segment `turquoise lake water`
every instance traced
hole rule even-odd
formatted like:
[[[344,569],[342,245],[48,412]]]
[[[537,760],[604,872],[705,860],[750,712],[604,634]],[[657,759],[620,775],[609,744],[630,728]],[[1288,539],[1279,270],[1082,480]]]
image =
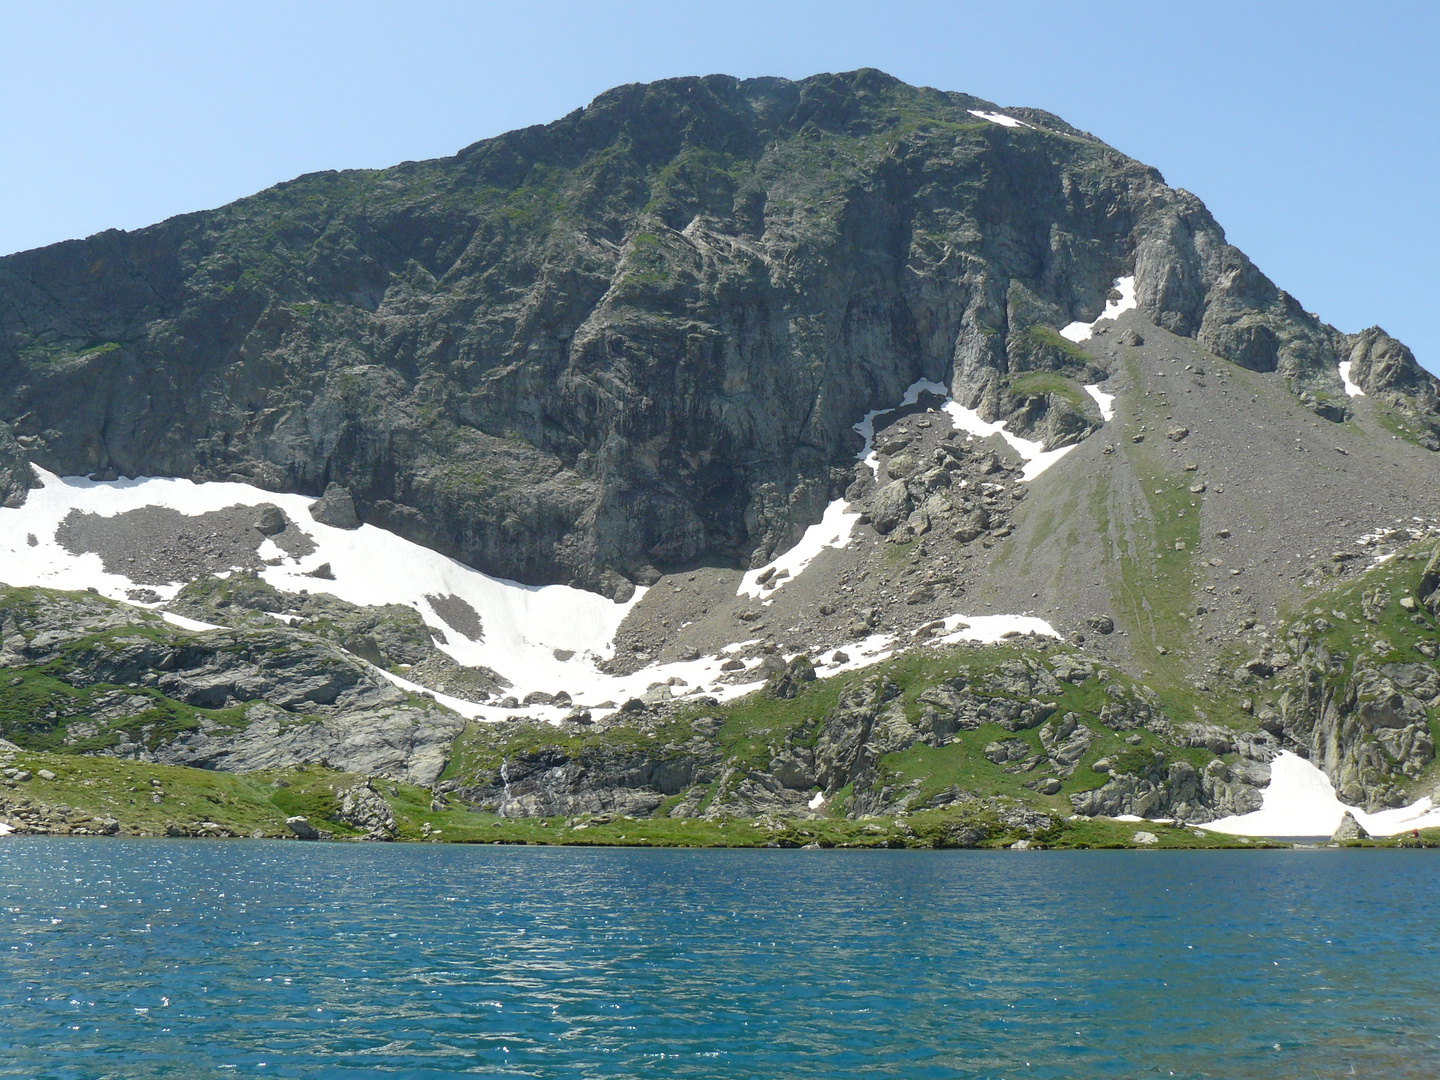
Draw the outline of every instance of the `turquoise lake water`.
[[[912,852],[692,851],[11,838],[0,843],[0,1077],[758,1077],[1440,1077],[1440,862],[1424,851],[990,853]]]

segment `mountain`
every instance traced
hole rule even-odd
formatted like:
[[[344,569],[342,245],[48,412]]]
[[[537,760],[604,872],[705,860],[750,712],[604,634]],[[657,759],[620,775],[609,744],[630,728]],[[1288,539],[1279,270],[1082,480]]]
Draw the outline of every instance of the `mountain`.
[[[1397,812],[1434,787],[1436,537],[1440,535],[1440,383],[1379,327],[1346,336],[1306,311],[1233,247],[1198,198],[1054,115],[921,87],[865,70],[802,80],[694,78],[616,88],[556,123],[509,133],[437,161],[302,177],[221,209],[0,258],[0,569],[5,663],[20,672],[0,720],[21,749],[83,751],[242,771],[309,763],[425,784],[474,812],[553,817],[583,812],[838,819],[902,812],[947,814],[994,839],[1041,811],[1211,820],[1259,810],[1275,761],[1309,761],[1362,816]],[[306,658],[288,688],[260,658],[288,649]],[[386,725],[405,708],[425,736],[396,750]],[[164,650],[109,643],[121,623]],[[103,645],[119,667],[75,658]],[[305,719],[294,737],[275,710]]]

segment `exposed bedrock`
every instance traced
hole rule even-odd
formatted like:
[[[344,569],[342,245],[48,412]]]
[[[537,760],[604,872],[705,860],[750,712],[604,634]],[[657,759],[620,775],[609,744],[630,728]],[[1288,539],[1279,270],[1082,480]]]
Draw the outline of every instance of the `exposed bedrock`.
[[[23,505],[31,488],[37,483],[25,452],[15,439],[9,425],[0,421],[0,507],[12,508]]]
[[[1306,313],[1234,248],[1196,197],[1166,186],[1159,174],[1042,111],[1014,110],[1031,127],[1005,128],[969,114],[989,102],[907,85],[870,70],[798,81],[706,77],[618,87],[559,121],[475,144],[453,157],[381,170],[308,175],[214,211],[185,215],[133,233],[114,231],[0,259],[0,412],[34,462],[57,472],[243,479],[266,488],[354,501],[335,520],[378,524],[493,573],[531,583],[572,582],[622,598],[649,569],[717,558],[755,565],[792,544],[844,485],[859,442],[851,427],[869,410],[893,406],[916,379],[955,382],[959,400],[1055,446],[1079,438],[1094,420],[1062,395],[1016,383],[1027,372],[1094,378],[1093,364],[1052,331],[1099,315],[1115,278],[1133,272],[1142,314],[1235,362],[1339,395],[1338,361],[1351,358],[1358,382],[1434,407],[1435,382],[1378,330],[1349,339]]]
[[[15,737],[45,736],[70,750],[237,772],[310,763],[429,785],[442,773],[451,744],[464,726],[464,719],[397,688],[366,663],[314,635],[283,629],[221,629],[198,635],[175,630],[150,613],[85,594],[50,594],[33,590],[0,590],[0,670],[27,672],[43,681],[30,688],[24,676],[15,676],[5,722]]]
[[[828,713],[782,732],[775,730],[767,759],[737,758],[722,750],[721,717],[695,718],[681,740],[662,715],[633,714],[641,735],[613,742],[573,740],[573,735],[522,726],[494,729],[493,761],[440,786],[476,808],[514,817],[605,813],[717,819],[763,815],[803,817],[826,813],[823,806],[845,793],[845,816],[854,818],[984,801],[961,786],[931,787],[901,780],[892,768],[893,756],[921,745],[938,751],[989,724],[1014,734],[984,746],[984,756],[1018,778],[1015,785],[1048,794],[1079,769],[1112,772],[1112,762],[1097,763],[1096,740],[1143,728],[1163,741],[1164,750],[1137,750],[1114,761],[1113,774],[1102,788],[1071,797],[1080,814],[1169,816],[1200,823],[1259,808],[1276,742],[1266,733],[1241,733],[1211,725],[1175,725],[1138,690],[1111,684],[1100,717],[1059,711],[1054,700],[1064,681],[1079,685],[1096,678],[1096,666],[1084,658],[1063,655],[1046,664],[1019,659],[1002,662],[991,671],[965,672],[922,690],[910,704],[898,686],[883,674],[860,678],[845,687]],[[1179,751],[1203,747],[1212,759],[1199,770]]]
[[[1261,715],[1261,723],[1327,773],[1343,800],[1371,812],[1411,802],[1406,782],[1419,778],[1435,756],[1435,745],[1426,709],[1440,702],[1440,678],[1432,666],[1422,663],[1375,663],[1358,656],[1347,675],[1343,658],[1332,658],[1323,646],[1306,646],[1297,663],[1295,679],[1281,692],[1276,709]]]

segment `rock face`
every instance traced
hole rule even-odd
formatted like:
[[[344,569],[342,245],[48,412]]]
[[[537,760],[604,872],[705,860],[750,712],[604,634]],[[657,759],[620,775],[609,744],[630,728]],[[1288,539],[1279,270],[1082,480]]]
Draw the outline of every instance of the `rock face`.
[[[1321,646],[1304,650],[1296,667],[1295,681],[1280,695],[1275,712],[1261,718],[1284,742],[1311,759],[1330,776],[1343,800],[1373,811],[1410,802],[1404,782],[1418,778],[1436,755],[1427,714],[1427,703],[1440,697],[1440,677],[1432,666],[1421,663],[1374,663],[1363,657],[1357,659],[1348,677],[1335,675],[1328,652]]]
[[[558,121],[475,144],[454,157],[377,171],[311,174],[215,211],[184,215],[133,233],[114,231],[0,259],[0,421],[14,423],[34,462],[57,472],[231,478],[320,496],[325,516],[344,485],[359,516],[494,573],[530,583],[571,582],[623,597],[644,569],[715,557],[759,565],[817,520],[859,445],[851,426],[869,410],[891,407],[917,378],[953,383],[960,401],[1054,446],[1081,437],[1090,406],[1022,382],[1034,373],[1093,378],[1092,363],[1053,331],[1074,319],[1096,318],[1117,276],[1134,273],[1139,308],[1155,323],[1256,371],[1279,371],[1308,392],[1340,394],[1336,363],[1346,358],[1366,391],[1396,395],[1430,431],[1438,385],[1378,329],[1350,338],[1315,320],[1233,248],[1197,198],[1166,186],[1158,174],[1043,111],[1011,110],[1026,126],[1004,127],[971,114],[995,106],[968,96],[907,86],[872,69],[802,80],[690,78],[616,88]],[[876,508],[897,525],[917,508],[895,488]]]
[[[5,715],[12,734],[47,730],[71,750],[237,772],[310,763],[429,785],[443,772],[451,743],[465,725],[461,717],[410,697],[339,647],[307,634],[275,628],[213,631],[197,635],[173,629],[152,614],[86,594],[54,594],[0,588],[0,669],[53,671],[72,692],[57,690],[19,698]]]
[[[12,431],[6,423],[0,421],[0,506],[11,508],[23,505],[34,482],[32,470],[27,457],[15,439]]]
[[[316,840],[321,838],[321,832],[314,827],[305,816],[293,816],[286,819],[286,825],[296,837],[302,840]]]
[[[990,724],[1033,736],[991,740],[983,756],[1044,796],[1057,793],[1063,781],[1096,757],[1094,740],[1143,729],[1173,748],[1203,748],[1218,756],[1199,772],[1184,755],[1136,750],[1104,762],[1103,771],[1113,772],[1103,787],[1071,797],[1075,811],[1085,815],[1169,816],[1198,823],[1259,809],[1276,743],[1272,736],[1197,724],[1176,725],[1138,689],[1111,684],[1102,710],[1087,722],[1070,710],[1061,715],[1043,696],[1062,692],[1062,684],[1098,686],[1096,667],[1079,655],[1063,653],[1042,660],[1027,656],[972,670],[908,695],[885,675],[859,676],[842,689],[830,710],[775,737],[767,760],[727,753],[720,717],[702,717],[684,725],[685,737],[679,739],[664,716],[640,706],[624,720],[639,731],[607,743],[602,736],[614,718],[577,746],[571,737],[522,725],[487,729],[496,742],[487,758],[496,762],[441,786],[477,809],[514,817],[588,813],[651,814],[668,802],[668,817],[810,816],[848,790],[845,815],[855,817],[984,802],[954,785],[934,792],[900,780],[886,761],[919,745],[937,751]],[[798,666],[794,662],[779,669],[771,684],[778,685]],[[1047,815],[1031,810],[1033,830],[1047,828]]]
[[[707,748],[692,747],[689,752],[650,753],[591,744],[574,754],[549,747],[503,759],[490,776],[444,786],[446,790],[471,804],[507,817],[548,816],[603,813],[642,815],[652,814],[667,797],[681,794],[695,784],[707,784],[716,777],[712,765],[717,756]]]
[[[392,810],[382,796],[373,787],[368,781],[341,791],[338,796],[338,819],[352,825],[367,830],[366,838],[376,840],[393,840],[397,833],[396,821]]]
[[[1165,817],[1193,823],[1204,823],[1229,816],[1246,814],[1261,809],[1262,790],[1269,780],[1269,765],[1256,762],[1226,763],[1218,759],[1199,772],[1187,761],[1154,761],[1134,766],[1111,778],[1102,788],[1073,796],[1071,800],[1076,812],[1086,816],[1115,816]]]

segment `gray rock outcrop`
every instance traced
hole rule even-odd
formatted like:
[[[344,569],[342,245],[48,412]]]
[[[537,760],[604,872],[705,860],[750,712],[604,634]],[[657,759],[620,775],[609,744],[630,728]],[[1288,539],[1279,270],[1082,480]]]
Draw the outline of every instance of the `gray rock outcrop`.
[[[286,825],[295,836],[302,840],[316,840],[321,838],[321,832],[314,827],[305,816],[291,816],[286,819]]]
[[[312,635],[280,628],[219,630],[196,634],[170,627],[150,612],[87,595],[0,589],[0,668],[37,668],[65,659],[60,677],[79,692],[36,699],[29,719],[12,711],[10,723],[58,729],[64,745],[107,755],[238,772],[312,763],[429,786],[441,773],[464,720],[452,712],[405,693],[345,650]],[[126,688],[96,692],[97,685]]]
[[[0,507],[13,508],[23,505],[35,481],[34,475],[28,458],[16,440],[9,425],[0,420]]]
[[[393,840],[397,833],[396,819],[389,805],[368,781],[342,790],[337,797],[338,804],[337,819],[366,831],[366,839]]]

